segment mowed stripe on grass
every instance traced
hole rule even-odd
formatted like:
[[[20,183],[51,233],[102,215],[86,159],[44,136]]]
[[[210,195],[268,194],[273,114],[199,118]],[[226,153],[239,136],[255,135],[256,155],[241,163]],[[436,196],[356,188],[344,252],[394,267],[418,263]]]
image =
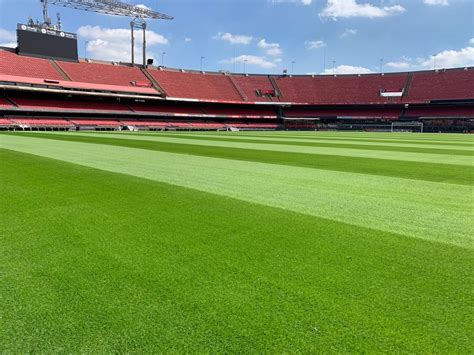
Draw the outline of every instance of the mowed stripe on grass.
[[[59,134],[43,133],[15,133],[23,136],[89,143],[102,144],[184,154],[227,159],[275,164],[347,172],[359,173],[372,175],[398,177],[410,179],[470,185],[474,185],[474,166],[469,166],[435,163],[409,162],[405,161],[354,157],[285,152],[276,152],[265,150],[218,147],[186,144],[170,143],[150,140],[110,138],[110,136],[98,137],[87,135]],[[449,161],[447,156],[444,161]]]
[[[269,136],[254,136],[238,135],[238,133],[207,134],[203,133],[196,134],[174,133],[163,132],[158,134],[168,137],[191,139],[254,143],[267,143],[301,146],[341,148],[398,151],[455,155],[467,155],[474,156],[474,144],[462,146],[454,146],[439,142],[438,144],[426,144],[422,145],[414,143],[392,142],[370,142],[346,139],[348,140],[324,139],[326,140],[314,139],[310,140],[306,139]],[[128,134],[139,136],[148,135],[156,137],[157,133],[130,133]]]
[[[126,175],[97,170],[57,160],[0,149],[0,178],[3,202],[0,206],[2,235],[0,292],[2,296],[0,346],[2,352],[79,352],[98,353],[121,352],[383,352],[427,352],[472,353],[472,319],[468,311],[472,294],[472,250],[383,232],[281,210]],[[89,154],[83,145],[76,145],[75,155]],[[48,141],[30,140],[40,150]],[[124,162],[111,155],[117,165]],[[109,154],[106,148],[97,158]],[[68,149],[64,142],[58,149]]]
[[[472,155],[452,155],[447,158],[445,154],[422,153],[393,151],[358,149],[327,147],[295,146],[280,144],[257,143],[215,141],[203,139],[199,140],[183,138],[176,138],[158,134],[154,135],[145,135],[139,136],[123,133],[124,134],[108,133],[103,134],[97,133],[71,133],[71,135],[93,137],[106,137],[133,140],[153,141],[169,143],[197,145],[220,148],[236,148],[254,150],[266,150],[276,152],[283,152],[342,156],[405,161],[435,163],[448,163],[452,165],[457,165],[472,166],[474,159]]]
[[[2,137],[2,144],[4,148],[66,161],[109,171],[122,173],[177,185],[257,203],[365,227],[466,247],[472,247],[472,222],[474,215],[472,208],[472,187],[468,186],[386,177],[250,162],[160,152],[99,144],[79,143],[8,135]]]
[[[453,134],[435,134],[422,134],[424,135],[415,134],[375,133],[366,134],[359,132],[354,133],[342,132],[333,133],[329,132],[257,132],[250,131],[236,132],[168,132],[161,132],[162,133],[170,134],[197,135],[208,135],[216,137],[224,137],[253,138],[279,139],[281,140],[292,139],[316,141],[340,141],[349,142],[353,141],[362,143],[366,142],[371,143],[392,143],[413,144],[419,146],[425,145],[440,144],[447,146],[473,147],[474,142],[474,138],[470,136],[460,137]]]

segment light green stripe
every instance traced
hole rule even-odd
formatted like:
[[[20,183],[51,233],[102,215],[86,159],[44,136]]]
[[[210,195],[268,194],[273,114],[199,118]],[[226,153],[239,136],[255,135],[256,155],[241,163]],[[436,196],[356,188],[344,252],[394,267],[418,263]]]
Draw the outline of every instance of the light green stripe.
[[[422,142],[426,141],[441,142],[464,143],[474,143],[474,137],[467,134],[454,134],[450,135],[444,134],[433,134],[399,133],[376,133],[348,132],[339,131],[337,132],[311,131],[312,132],[304,131],[242,131],[237,134],[250,135],[258,135],[263,136],[268,135],[285,137],[289,135],[293,137],[329,138],[352,139],[374,139],[383,140],[383,139],[399,141],[415,141]]]
[[[113,172],[122,173],[221,195],[370,228],[472,248],[474,212],[472,206],[473,188],[465,186],[386,177],[275,165],[168,153],[112,146],[50,140],[4,135],[1,139],[1,147],[26,153],[38,155]]]
[[[460,151],[464,151],[467,153],[474,152],[474,144],[471,146],[458,146],[438,144],[423,144],[388,142],[384,143],[378,142],[371,142],[347,139],[345,140],[330,139],[318,140],[312,140],[297,138],[280,138],[273,136],[264,136],[254,137],[237,134],[231,134],[227,133],[215,134],[199,133],[201,134],[192,134],[193,137],[219,139],[225,140],[230,138],[243,141],[256,140],[278,144],[278,142],[293,142],[310,144],[314,143],[331,144],[342,144],[340,145],[352,144],[362,146],[376,146],[383,150],[383,147],[399,147],[423,149],[455,150]],[[144,133],[136,134],[136,136],[162,136],[171,137],[186,138],[190,134],[176,133],[158,132],[156,133]]]
[[[294,138],[306,140],[325,141],[330,139],[347,141],[350,140],[354,140],[358,142],[367,141],[383,141],[396,143],[399,142],[403,142],[417,144],[423,144],[430,143],[444,145],[460,145],[467,146],[474,145],[474,139],[462,139],[463,135],[458,135],[459,138],[455,139],[437,139],[428,137],[411,139],[406,137],[401,136],[397,137],[393,134],[383,134],[385,135],[374,134],[363,136],[341,134],[333,135],[325,134],[325,132],[314,132],[310,133],[294,132],[248,132],[242,131],[240,132],[206,132],[206,134],[215,135],[227,135],[251,137],[269,137],[277,139]],[[181,132],[181,134],[202,134],[197,132]]]
[[[174,138],[157,135],[153,136],[144,135],[140,136],[123,133],[119,134],[73,133],[66,133],[80,136],[99,137],[103,138],[105,137],[135,140],[152,141],[181,144],[220,147],[270,151],[329,155],[393,160],[449,164],[470,166],[474,166],[474,157],[460,155],[454,156],[442,154],[436,154],[373,150],[354,149],[344,148],[296,146],[274,144],[252,143],[247,143],[219,141],[197,140],[182,138]]]

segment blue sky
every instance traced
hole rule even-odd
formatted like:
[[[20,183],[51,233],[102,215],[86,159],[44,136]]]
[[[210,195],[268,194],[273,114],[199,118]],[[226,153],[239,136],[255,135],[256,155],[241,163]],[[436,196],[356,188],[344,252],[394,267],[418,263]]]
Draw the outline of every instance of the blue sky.
[[[379,71],[382,58],[383,71],[397,71],[427,69],[460,66],[474,66],[474,0],[128,0],[131,4],[144,5],[158,11],[176,17],[171,21],[149,21],[149,57],[154,57],[157,64],[161,64],[163,51],[167,53],[163,56],[165,66],[199,69],[202,56],[203,70],[233,70],[252,73],[281,73],[284,68],[297,74],[335,72],[339,73]],[[128,19],[84,12],[51,6],[50,13],[62,12],[63,30],[79,33],[79,54],[84,57],[86,46],[88,58],[130,61]],[[29,14],[36,18],[41,18],[41,8],[39,0],[0,0],[0,44],[4,45],[15,42],[14,31],[18,22],[26,22]]]

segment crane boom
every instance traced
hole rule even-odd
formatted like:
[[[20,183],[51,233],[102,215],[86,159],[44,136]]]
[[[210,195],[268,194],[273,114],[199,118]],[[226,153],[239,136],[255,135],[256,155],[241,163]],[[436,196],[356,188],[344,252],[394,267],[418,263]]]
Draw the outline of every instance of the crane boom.
[[[110,15],[132,17],[146,19],[151,19],[172,20],[173,17],[153,11],[147,8],[134,6],[117,0],[48,0],[49,4],[72,8],[80,10],[96,12]]]

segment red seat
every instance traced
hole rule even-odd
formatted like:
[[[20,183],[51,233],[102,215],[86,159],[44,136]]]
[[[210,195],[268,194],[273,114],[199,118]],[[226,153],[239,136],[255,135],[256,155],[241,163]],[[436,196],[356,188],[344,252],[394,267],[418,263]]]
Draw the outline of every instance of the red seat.
[[[166,92],[169,97],[180,98],[186,98],[202,100],[221,101],[233,101],[238,102],[243,100],[237,90],[233,85],[230,79],[225,75],[220,73],[204,74],[192,72],[185,72],[166,70],[162,70],[148,69],[148,71],[159,84]]]
[[[0,50],[0,74],[44,79],[55,80],[64,80],[60,72],[56,70],[49,60],[45,59],[35,58],[17,55],[16,53],[8,50]]]
[[[139,68],[130,66],[95,63],[90,63],[81,61],[80,63],[62,62],[57,62],[58,64],[66,73],[70,77],[72,81],[100,84],[124,86],[151,87],[151,83],[141,71]]]
[[[78,126],[89,126],[108,127],[118,127],[122,125],[120,122],[111,120],[87,119],[73,119],[75,120],[71,120],[71,122]]]

